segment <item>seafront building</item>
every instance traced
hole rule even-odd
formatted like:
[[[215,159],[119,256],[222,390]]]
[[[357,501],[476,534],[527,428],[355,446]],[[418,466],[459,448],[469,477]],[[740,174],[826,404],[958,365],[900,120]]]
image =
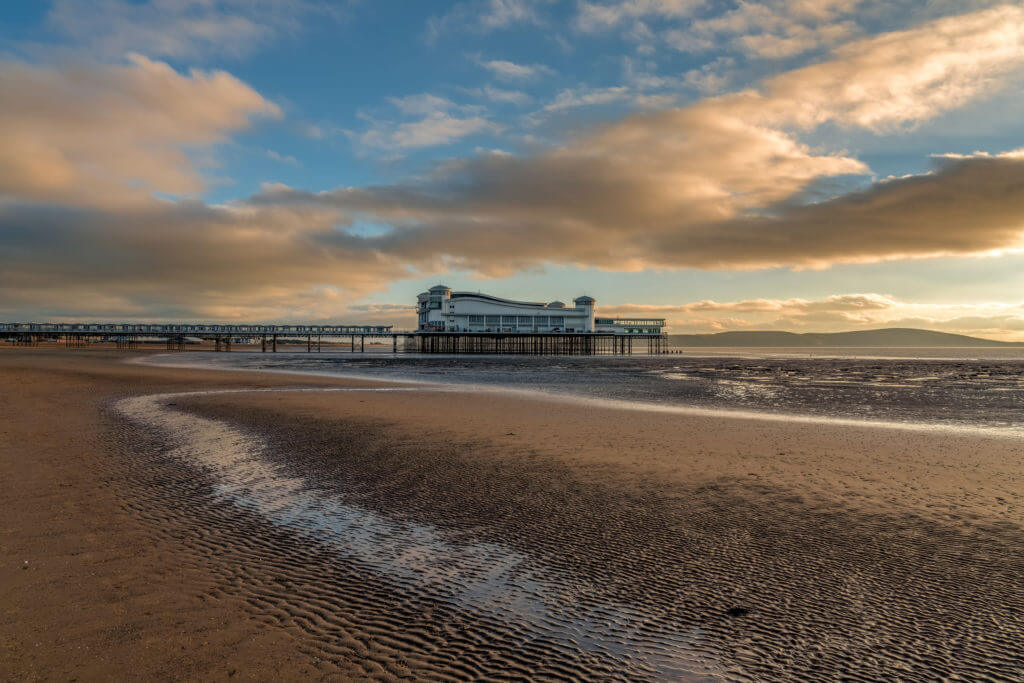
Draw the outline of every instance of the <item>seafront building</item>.
[[[540,302],[515,301],[477,292],[454,292],[446,285],[437,285],[417,296],[418,333],[459,333],[550,334],[661,335],[665,323],[664,319],[631,319],[595,317],[595,299],[588,296],[580,296],[574,299],[572,308],[560,301]]]

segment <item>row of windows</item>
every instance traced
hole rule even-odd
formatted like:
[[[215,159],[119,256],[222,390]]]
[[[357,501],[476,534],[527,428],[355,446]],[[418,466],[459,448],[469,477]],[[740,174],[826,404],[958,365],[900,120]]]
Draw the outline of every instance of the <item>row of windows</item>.
[[[468,324],[473,325],[483,325],[513,327],[531,327],[560,326],[564,324],[564,316],[507,316],[485,315],[468,315]]]

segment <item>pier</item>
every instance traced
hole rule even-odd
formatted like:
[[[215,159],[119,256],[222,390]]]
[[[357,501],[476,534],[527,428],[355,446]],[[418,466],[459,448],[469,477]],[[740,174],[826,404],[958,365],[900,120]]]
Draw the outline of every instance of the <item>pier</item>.
[[[250,346],[259,345],[262,351],[276,352],[279,344],[288,341],[305,345],[308,352],[321,350],[325,340],[337,345],[347,340],[350,352],[365,351],[366,337],[392,340],[393,351],[397,351],[398,339],[404,333],[394,333],[392,326],[355,325],[339,326],[233,324],[183,323],[170,324],[141,323],[0,323],[0,338],[21,346],[34,346],[45,340],[61,342],[68,348],[86,347],[91,342],[108,342],[123,350],[137,349],[142,339],[159,339],[165,342],[167,350],[184,351],[190,340],[213,341],[215,351],[231,351],[233,345],[244,344]]]
[[[393,331],[392,326],[237,325],[194,323],[162,324],[115,323],[0,323],[0,340],[20,346],[36,346],[43,342],[59,343],[68,348],[84,348],[93,343],[112,343],[119,350],[137,350],[144,339],[151,343],[163,343],[168,351],[185,351],[189,343],[212,342],[214,351],[229,352],[238,347],[249,348],[259,347],[262,352],[277,352],[279,346],[304,347],[307,352],[321,352],[325,342],[342,351],[364,353],[368,340],[390,342],[392,353],[532,355],[631,355],[635,346],[649,354],[665,354],[667,345],[665,334],[615,334],[599,332],[558,333]]]
[[[647,354],[662,354],[667,348],[665,335],[621,335],[597,333],[458,333],[433,332],[414,334],[414,342],[419,353],[432,354],[558,355],[631,355],[635,341],[639,346],[646,346]]]

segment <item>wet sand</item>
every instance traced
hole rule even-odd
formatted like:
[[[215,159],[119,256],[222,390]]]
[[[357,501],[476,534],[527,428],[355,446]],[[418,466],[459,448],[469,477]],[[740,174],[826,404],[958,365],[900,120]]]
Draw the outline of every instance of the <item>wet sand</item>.
[[[929,680],[945,676],[1021,679],[1024,657],[1024,442],[981,435],[654,413],[487,392],[377,391],[384,385],[313,377],[184,370],[123,364],[126,354],[53,350],[0,352],[4,398],[0,406],[0,492],[3,508],[0,676],[14,678],[142,676],[147,677],[518,677]],[[183,392],[250,388],[262,391],[179,395]],[[330,391],[265,391],[317,387]]]

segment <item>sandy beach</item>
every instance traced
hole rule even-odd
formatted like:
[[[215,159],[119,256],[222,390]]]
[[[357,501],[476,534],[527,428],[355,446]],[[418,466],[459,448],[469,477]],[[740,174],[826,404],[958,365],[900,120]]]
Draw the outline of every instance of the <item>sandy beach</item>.
[[[147,355],[92,350],[6,349],[0,352],[0,510],[0,678],[20,680],[60,678],[517,678],[934,680],[941,677],[1021,679],[1024,675],[1024,440],[995,435],[631,410],[566,399],[292,375],[169,368],[127,362]]]

